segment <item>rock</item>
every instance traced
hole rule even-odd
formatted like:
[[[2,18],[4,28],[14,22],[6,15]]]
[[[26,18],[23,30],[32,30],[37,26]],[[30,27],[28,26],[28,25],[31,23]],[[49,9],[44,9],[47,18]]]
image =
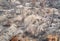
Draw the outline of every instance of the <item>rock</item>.
[[[31,5],[31,3],[26,3],[25,5],[26,7],[30,7]]]
[[[20,15],[16,16],[14,19],[13,17],[13,21],[22,21],[22,18],[24,18]]]

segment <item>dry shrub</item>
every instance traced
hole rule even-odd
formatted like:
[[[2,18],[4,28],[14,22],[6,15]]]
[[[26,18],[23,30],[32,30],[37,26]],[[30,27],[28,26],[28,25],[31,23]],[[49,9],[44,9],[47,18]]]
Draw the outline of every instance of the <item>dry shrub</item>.
[[[18,36],[13,36],[11,40],[9,41],[32,41],[30,40],[34,41],[38,41],[35,39],[33,39],[27,36],[23,35],[20,36],[16,35]]]
[[[47,36],[48,40],[49,41],[58,41],[58,36],[56,35],[49,35]]]

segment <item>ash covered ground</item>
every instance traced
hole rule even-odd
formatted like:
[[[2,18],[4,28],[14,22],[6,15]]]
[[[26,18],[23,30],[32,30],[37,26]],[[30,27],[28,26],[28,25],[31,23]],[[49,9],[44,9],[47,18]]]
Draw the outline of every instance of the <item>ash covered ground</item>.
[[[0,41],[60,41],[60,0],[0,0]]]

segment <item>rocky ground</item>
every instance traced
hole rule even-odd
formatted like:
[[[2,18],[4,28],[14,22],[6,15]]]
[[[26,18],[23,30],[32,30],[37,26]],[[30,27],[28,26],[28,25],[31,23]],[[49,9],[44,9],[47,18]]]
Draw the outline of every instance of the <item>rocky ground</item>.
[[[0,0],[0,41],[60,41],[60,0]]]

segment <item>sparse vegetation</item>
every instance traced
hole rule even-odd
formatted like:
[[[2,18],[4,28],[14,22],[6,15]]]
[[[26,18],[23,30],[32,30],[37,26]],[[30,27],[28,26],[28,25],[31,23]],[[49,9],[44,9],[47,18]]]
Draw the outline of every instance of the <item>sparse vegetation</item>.
[[[60,0],[52,0],[54,1],[50,0],[0,0],[0,41],[60,41]]]

